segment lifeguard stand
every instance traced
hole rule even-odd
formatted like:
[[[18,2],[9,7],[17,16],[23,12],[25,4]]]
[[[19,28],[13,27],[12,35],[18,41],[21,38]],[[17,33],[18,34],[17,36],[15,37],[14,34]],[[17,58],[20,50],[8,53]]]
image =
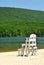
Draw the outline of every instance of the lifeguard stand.
[[[37,47],[36,44],[36,35],[35,34],[31,34],[29,40],[30,52],[32,52],[32,55],[36,54]]]
[[[36,35],[35,34],[31,34],[30,37],[26,38],[26,40],[25,44],[22,44],[22,48],[18,49],[18,55],[21,56],[25,56],[23,55],[28,56],[30,53],[31,51],[31,55],[37,54],[36,53],[37,48],[36,43]]]

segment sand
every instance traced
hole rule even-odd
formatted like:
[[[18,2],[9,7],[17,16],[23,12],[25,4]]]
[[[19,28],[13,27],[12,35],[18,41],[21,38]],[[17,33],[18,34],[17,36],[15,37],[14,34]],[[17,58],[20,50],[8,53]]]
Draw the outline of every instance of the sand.
[[[10,52],[0,52],[0,65],[44,65],[44,49],[38,49],[36,55],[32,56],[29,55],[28,57],[22,56],[24,57],[18,57],[18,51]]]

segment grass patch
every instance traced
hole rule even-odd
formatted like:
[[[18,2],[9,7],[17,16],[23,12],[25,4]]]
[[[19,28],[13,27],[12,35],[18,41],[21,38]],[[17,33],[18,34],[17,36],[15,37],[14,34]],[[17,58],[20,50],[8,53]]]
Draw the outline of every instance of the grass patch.
[[[0,43],[0,52],[11,51],[17,51],[19,47],[20,48],[22,44],[23,43],[17,42],[19,43],[10,42],[12,43]]]
[[[25,43],[17,42],[19,43],[15,42],[14,44],[14,42],[8,43],[4,42],[6,43],[0,43],[0,52],[4,52],[13,51],[17,51],[19,47],[20,48],[23,46],[21,45]],[[44,45],[38,44],[37,47],[39,49],[44,49]]]

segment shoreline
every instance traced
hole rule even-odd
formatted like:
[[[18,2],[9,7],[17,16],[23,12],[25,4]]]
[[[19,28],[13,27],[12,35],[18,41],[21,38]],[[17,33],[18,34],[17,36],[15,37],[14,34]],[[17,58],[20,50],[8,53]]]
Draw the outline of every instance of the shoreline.
[[[5,52],[5,53],[8,52],[17,52],[19,50],[11,50],[13,51],[0,51],[0,53],[4,53]],[[43,50],[44,48],[37,48],[37,50]]]

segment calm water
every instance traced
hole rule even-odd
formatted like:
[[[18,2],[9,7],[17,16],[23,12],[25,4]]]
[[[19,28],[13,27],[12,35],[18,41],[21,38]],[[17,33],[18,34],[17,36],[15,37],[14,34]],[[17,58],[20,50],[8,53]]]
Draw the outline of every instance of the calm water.
[[[8,38],[9,37],[5,38],[0,38],[0,42],[25,42],[26,38],[27,37],[18,38],[20,37],[14,37]],[[37,37],[37,44],[44,44],[44,37]]]

